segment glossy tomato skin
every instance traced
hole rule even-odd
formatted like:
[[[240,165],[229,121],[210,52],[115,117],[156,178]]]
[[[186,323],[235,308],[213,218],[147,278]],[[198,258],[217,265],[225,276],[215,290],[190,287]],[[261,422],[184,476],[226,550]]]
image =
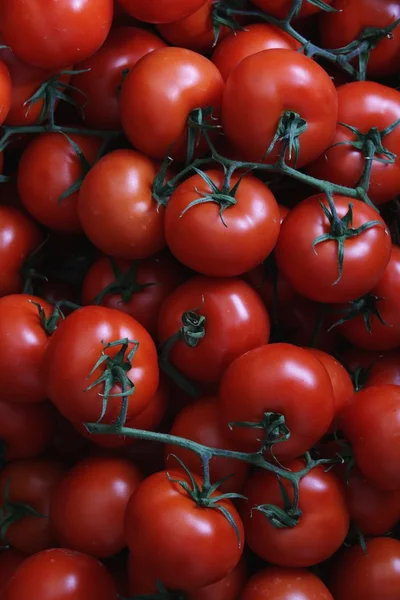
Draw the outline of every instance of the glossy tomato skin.
[[[36,224],[27,216],[19,210],[15,208],[7,206],[0,206],[0,296],[4,296],[8,294],[14,294],[22,291],[23,283],[20,271],[24,263],[32,252],[37,249],[42,241],[42,235]]]
[[[189,478],[183,471],[171,470],[158,472],[144,480],[129,501],[126,512],[126,538],[133,560],[144,560],[148,569],[158,581],[162,581],[167,588],[185,591],[207,586],[223,578],[238,564],[243,550],[244,536],[242,521],[230,500],[221,500],[220,504],[229,511],[235,522],[239,534],[240,542],[234,528],[219,510],[206,508],[197,506],[180,484],[170,480],[175,478],[189,483]],[[201,486],[203,480],[194,474],[195,481]],[[213,495],[218,496],[218,491]]]
[[[242,280],[233,278],[210,278],[197,276],[190,279],[175,290],[165,302],[160,311],[158,337],[161,344],[165,342],[182,327],[182,317],[185,312],[194,310],[205,318],[205,335],[195,347],[190,347],[182,340],[178,340],[170,352],[169,359],[173,365],[189,378],[204,382],[218,382],[228,365],[238,356],[268,341],[270,330],[270,324],[268,314],[261,300],[255,291]]]
[[[348,144],[357,140],[356,135],[341,123],[357,128],[362,134],[366,134],[373,128],[377,128],[382,131],[400,119],[400,92],[385,85],[370,81],[359,81],[340,86],[337,91],[339,104],[338,117],[338,122],[332,146],[308,167],[308,172],[313,176],[331,181],[338,184],[350,187],[356,187],[362,176],[365,163],[364,153]],[[395,127],[392,132],[382,138],[382,145],[389,151],[396,155],[394,161],[390,163],[373,160],[372,165],[370,184],[368,191],[369,198],[377,205],[390,201],[400,193],[400,127]]]
[[[132,150],[116,150],[101,158],[88,173],[80,189],[78,201],[78,214],[83,230],[92,243],[105,254],[118,258],[133,259],[146,258],[155,254],[165,247],[164,228],[164,208],[157,209],[157,204],[152,195],[152,184],[159,168],[152,160],[140,153]]]
[[[49,446],[53,436],[55,420],[54,410],[50,403],[42,402],[33,404],[9,402],[0,400],[0,438],[5,445],[5,458],[7,462],[13,461],[17,459],[33,458],[39,455]]]
[[[162,304],[167,298],[184,280],[184,271],[177,261],[166,252],[157,256],[135,262],[120,260],[115,261],[119,268],[124,274],[133,268],[137,268],[134,278],[139,289],[133,292],[131,298],[125,301],[120,293],[107,294],[102,301],[101,305],[123,311],[137,319],[155,339],[157,335],[158,319]],[[115,281],[112,265],[108,257],[102,257],[90,267],[82,286],[82,299],[84,305],[93,303],[95,299],[104,289]]]
[[[271,566],[264,569],[258,572],[250,578],[238,600],[264,600],[266,597],[269,600],[290,600],[297,597],[302,600],[333,600],[333,597],[325,585],[316,575],[305,569],[299,569],[275,567]]]
[[[283,20],[289,13],[292,6],[291,0],[253,0],[253,4],[261,9],[270,15]],[[320,11],[320,8],[306,1],[302,4],[298,17],[307,17]],[[331,4],[333,0],[327,0],[324,4]]]
[[[10,578],[11,578],[18,566],[26,559],[26,555],[16,550],[12,549],[4,550],[0,555],[0,597],[2,597],[3,591]]]
[[[124,522],[125,510],[130,497],[140,483],[141,475],[136,466],[124,459],[109,457],[102,458],[87,458],[77,462],[59,484],[52,498],[50,510],[50,520],[54,529],[55,536],[60,546],[72,549],[102,558],[109,557],[121,551],[125,547],[124,530]],[[75,506],[72,512],[70,506]]]
[[[260,264],[272,251],[278,238],[280,227],[280,218],[279,209],[274,196],[266,185],[251,175],[243,177],[235,195],[236,204],[229,207],[220,214],[221,206],[214,202],[208,202],[194,206],[189,205],[214,193],[210,185],[197,173],[188,179],[175,190],[168,203],[165,215],[165,232],[167,244],[173,254],[183,263],[192,269],[205,275],[220,277],[232,277],[240,275]],[[220,191],[224,188],[224,172],[216,170],[208,170],[204,172]],[[240,175],[233,175],[230,184],[231,188],[239,181]]]
[[[371,362],[370,368],[368,372],[367,379],[364,387],[368,387],[385,384],[390,384],[400,386],[400,352],[389,352],[384,354],[376,360]]]
[[[354,395],[353,399],[344,412],[340,424],[342,430],[351,444],[356,463],[363,475],[369,479],[379,488],[385,490],[393,490],[400,489],[400,475],[398,467],[400,456],[400,444],[398,434],[400,419],[400,387],[392,385],[380,385],[363,390]]]
[[[299,137],[300,148],[297,164],[298,169],[316,159],[331,143],[336,129],[337,111],[337,93],[331,80],[325,71],[311,59],[292,50],[279,48],[265,51],[249,56],[240,62],[230,75],[226,84],[222,104],[222,125],[227,138],[241,154],[244,160],[259,161],[264,159],[274,137],[282,113],[288,110],[293,111],[307,121],[307,129]],[[274,162],[279,158],[282,145],[279,141],[268,156],[268,162]],[[286,156],[293,165],[294,157],[289,158],[286,151]]]
[[[246,57],[261,51],[276,48],[292,49],[296,50],[298,45],[295,39],[291,36],[277,27],[266,23],[257,23],[248,25],[243,31],[232,32],[223,39],[219,41],[212,55],[211,60],[218,68],[225,82],[229,75],[236,66]]]
[[[219,401],[220,418],[227,435],[234,441],[237,448],[247,451],[257,451],[260,446],[260,429],[233,427],[231,432],[228,424],[232,422],[245,422],[260,423],[267,412],[284,414],[285,422],[291,434],[289,440],[273,445],[274,456],[279,460],[290,460],[308,451],[326,432],[332,421],[334,410],[334,400],[332,386],[328,373],[319,360],[306,350],[289,344],[276,343],[258,347],[237,358],[224,373],[220,384]]]
[[[124,132],[133,146],[150,157],[163,160],[168,154],[180,160],[185,160],[187,141],[187,119],[193,109],[213,107],[213,116],[218,118],[224,83],[218,69],[205,57],[188,49],[172,47],[166,47],[148,54],[140,60],[124,80],[120,100],[121,119]],[[200,143],[199,152],[208,148]],[[144,96],[147,102],[142,102]]]
[[[4,0],[0,6],[0,31],[6,44],[11,47],[16,56],[27,63],[41,68],[58,69],[85,59],[94,53],[103,43],[107,36],[112,24],[113,8],[113,0],[83,0],[77,4],[72,0],[60,3],[56,0]]]
[[[78,192],[73,193],[62,199],[61,198],[84,174],[80,159],[69,140],[62,133],[50,132],[38,136],[28,145],[23,154],[19,163],[17,181],[19,195],[26,210],[38,221],[49,228],[70,233],[78,233],[82,230],[77,211]],[[101,143],[99,139],[86,136],[72,135],[70,139],[78,146],[89,164],[93,164],[100,149]]]
[[[330,232],[331,226],[321,207],[320,202],[328,207],[327,199],[322,193],[310,197],[297,205],[287,217],[282,225],[275,252],[278,267],[296,290],[306,297],[318,302],[337,303],[353,300],[370,291],[381,278],[390,259],[392,245],[389,231],[385,223],[375,210],[363,202],[338,195],[333,198],[338,216],[342,218],[347,214],[350,202],[353,206],[353,228],[357,228],[370,221],[378,221],[381,225],[376,225],[353,237],[344,241],[343,273],[339,281],[335,283],[339,276],[338,255],[338,244],[336,240],[323,241],[313,248],[312,244],[316,238]]]
[[[35,459],[28,459],[13,462],[6,465],[2,470],[0,476],[0,496],[2,505],[7,484],[9,485],[8,500],[12,503],[16,503],[28,505],[36,511],[41,516],[25,516],[9,526],[5,536],[7,543],[17,550],[26,554],[33,554],[42,550],[53,547],[56,542],[53,529],[49,520],[49,512],[51,500],[55,490],[65,473],[64,465],[54,462]]]
[[[71,95],[82,108],[84,120],[89,127],[96,129],[119,129],[121,126],[119,110],[119,89],[123,81],[123,71],[126,69],[130,70],[144,55],[166,45],[159,37],[148,31],[135,27],[114,27],[102,47],[92,56],[75,66],[76,70],[84,70],[89,69],[91,71],[75,75],[72,82],[81,92],[75,91]]]
[[[400,316],[398,300],[400,291],[400,247],[394,244],[389,262],[379,281],[369,290],[372,295],[378,298],[376,305],[385,324],[381,323],[373,313],[370,317],[371,332],[369,333],[362,315],[358,315],[337,328],[343,337],[354,345],[365,350],[376,351],[392,350],[400,346]]]
[[[117,594],[114,583],[105,566],[93,557],[66,549],[56,548],[40,552],[29,558],[20,565],[9,582],[5,590],[5,600],[117,600]]]
[[[219,421],[218,398],[214,397],[204,397],[189,404],[177,415],[169,433],[176,436],[186,438],[210,447],[217,448],[234,449],[230,440],[222,430],[222,426]],[[250,467],[244,462],[221,457],[214,457],[210,462],[210,471],[211,483],[216,483],[224,479],[229,478],[218,488],[223,492],[239,492],[243,486]],[[172,454],[178,457],[190,471],[202,475],[202,463],[197,454],[168,443],[165,447],[165,462],[166,468],[178,466]]]
[[[400,7],[397,1],[389,0],[335,0],[333,6],[338,12],[320,14],[319,27],[323,48],[337,48],[345,46],[357,38],[363,29],[372,27],[381,28],[386,28],[400,18]],[[368,77],[375,78],[380,78],[399,72],[398,57],[400,49],[400,32],[397,26],[390,36],[384,37],[371,52],[367,70]]]
[[[338,557],[337,563],[332,570],[330,588],[336,600],[353,600],[358,597],[367,600],[397,600],[400,586],[400,542],[394,539],[377,537],[366,541],[366,555],[360,544],[342,550]]]
[[[2,60],[0,60],[0,125],[3,124],[8,114],[11,107],[12,95],[12,83],[10,73],[5,62]]]
[[[147,0],[117,0],[128,14],[141,21],[157,24],[160,23],[170,23],[191,15],[199,9],[207,0],[160,0],[155,4],[147,2]]]
[[[341,546],[348,532],[349,516],[343,489],[338,479],[331,473],[326,471],[324,465],[314,468],[301,479],[299,489],[299,507],[302,514],[297,525],[291,528],[275,528],[259,510],[253,510],[256,505],[271,504],[283,508],[283,502],[277,477],[273,474],[263,470],[257,471],[250,477],[243,491],[248,500],[244,509],[243,519],[247,543],[254,552],[265,560],[279,566],[290,567],[306,567],[314,565],[330,557]],[[298,471],[304,468],[305,463],[302,459],[284,465],[292,471]],[[285,479],[281,480],[290,498],[293,499],[293,486]]]
[[[23,294],[16,294],[0,298],[0,342],[3,347],[7,347],[7,352],[2,352],[0,356],[0,398],[5,401],[27,403],[41,402],[46,398],[45,387],[41,373],[43,357],[49,341],[49,336],[42,324],[37,304],[43,308],[46,318],[50,317],[53,312],[53,307],[48,303],[37,297]]]
[[[104,373],[104,363],[89,376],[100,357],[106,344],[127,338],[139,344],[132,360],[132,368],[127,371],[127,376],[135,386],[135,392],[129,397],[128,420],[146,408],[157,388],[159,379],[156,348],[149,334],[136,320],[122,312],[104,307],[88,306],[77,310],[64,320],[52,337],[44,357],[43,366],[43,375],[48,396],[62,414],[73,422],[97,422],[102,412],[102,394],[104,390],[104,383],[97,385],[89,391],[84,391]],[[116,384],[112,389],[103,423],[110,423],[117,419],[121,410],[121,397],[111,395],[121,393],[121,387]],[[115,356],[122,346],[116,346],[105,351],[108,356]],[[134,346],[130,342],[125,357]]]

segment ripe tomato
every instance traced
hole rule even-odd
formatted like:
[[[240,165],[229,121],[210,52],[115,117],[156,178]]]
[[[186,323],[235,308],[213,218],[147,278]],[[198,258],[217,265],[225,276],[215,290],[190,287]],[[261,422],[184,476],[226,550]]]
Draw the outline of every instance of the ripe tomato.
[[[78,74],[74,76],[72,83],[77,89],[72,94],[73,99],[82,107],[84,121],[89,127],[100,129],[117,129],[121,128],[119,109],[119,93],[123,80],[125,68],[129,70],[147,53],[165,46],[165,44],[159,37],[148,31],[134,27],[116,27],[111,30],[105,43],[96,53],[81,63],[75,66],[76,70],[83,70],[90,69],[90,71]]]
[[[25,62],[41,68],[58,69],[85,59],[93,54],[103,43],[107,36],[112,24],[113,8],[113,0],[82,0],[78,3],[73,0],[65,0],[61,3],[56,0],[3,0],[0,4],[0,31],[6,44],[11,47],[16,56]]]
[[[13,461],[17,459],[33,458],[41,454],[50,444],[53,438],[55,418],[53,407],[48,403],[43,402],[35,404],[19,404],[0,400],[0,440],[5,446],[5,458],[7,462]]]
[[[260,298],[254,290],[242,280],[233,278],[217,279],[198,276],[190,279],[175,290],[165,302],[160,311],[158,337],[161,345],[176,334],[184,325],[184,337],[175,343],[169,355],[170,362],[187,377],[203,382],[219,382],[224,371],[235,358],[250,350],[267,342],[269,337],[270,327],[268,314]],[[185,342],[186,334],[192,326],[192,320],[197,321],[204,319],[198,329],[205,328],[205,335],[195,345]]]
[[[216,508],[198,505],[184,488],[173,480],[180,480],[191,486],[189,476],[182,471],[172,470],[158,472],[144,480],[129,501],[126,512],[126,539],[133,560],[145,561],[146,567],[156,580],[161,581],[168,588],[185,591],[207,586],[223,578],[238,564],[243,550],[244,538],[242,522],[232,502],[227,499],[216,501]],[[219,505],[229,512],[238,531],[218,509]],[[201,477],[192,475],[198,486],[203,486]],[[216,491],[211,497],[217,498],[220,492]]]
[[[366,350],[389,350],[397,348],[400,344],[400,314],[398,302],[400,290],[400,246],[393,246],[390,260],[380,280],[369,290],[370,294],[366,296],[362,313],[338,326],[339,331],[349,342]],[[383,322],[376,315],[376,308]],[[365,319],[369,322],[370,332],[367,326]],[[346,306],[341,309],[350,308]]]
[[[329,591],[321,580],[311,572],[305,569],[281,568],[272,566],[262,569],[250,578],[238,600],[264,600],[266,597],[269,600],[290,600],[290,596],[304,600],[334,600]]]
[[[390,384],[400,386],[400,352],[390,352],[392,353],[387,353],[381,356],[376,360],[371,361],[367,376],[367,380],[363,387],[368,387],[385,384]]]
[[[289,460],[306,452],[325,434],[332,421],[334,410],[334,399],[331,381],[325,367],[307,350],[283,343],[277,343],[258,347],[237,358],[226,370],[221,380],[219,402],[220,418],[227,434],[235,442],[235,446],[246,451],[255,451],[260,448],[263,435],[267,433],[266,427],[271,430],[267,441],[273,455],[279,460]],[[254,428],[236,426],[230,431],[227,424],[241,422],[257,424],[264,423],[266,428],[262,426]],[[284,417],[284,427],[279,423],[272,429],[277,414]],[[282,439],[289,429],[290,436],[287,440]]]
[[[233,449],[231,441],[222,430],[221,422],[219,422],[218,401],[217,397],[204,397],[188,405],[177,415],[169,433],[176,436],[185,438],[213,448]],[[249,465],[243,462],[221,457],[213,457],[210,462],[210,472],[211,484],[229,478],[218,488],[223,492],[237,492],[241,490],[249,470]],[[198,455],[181,447],[168,444],[165,448],[165,462],[166,468],[175,464],[172,454],[180,458],[190,471],[202,475],[202,463]]]
[[[11,77],[8,69],[5,63],[0,59],[0,126],[4,122],[9,112],[11,106],[12,94],[12,86]]]
[[[88,306],[80,309],[70,315],[61,324],[50,340],[43,362],[43,374],[48,396],[62,414],[73,422],[97,422],[102,414],[103,398],[102,393],[108,395],[103,423],[112,423],[119,417],[122,408],[120,369],[122,367],[128,379],[126,386],[134,391],[128,398],[128,419],[137,415],[147,407],[157,388],[159,379],[156,348],[149,334],[137,321],[125,313],[104,307]],[[109,373],[111,390],[106,389],[103,377],[107,368]],[[112,359],[112,365],[108,361],[96,366],[103,353]],[[122,352],[124,340],[130,341],[122,356],[116,354]],[[120,341],[117,346],[107,347],[107,344]],[[99,383],[90,389],[86,389],[100,379]],[[131,359],[128,358],[133,349],[135,351]]]
[[[6,585],[12,576],[19,565],[26,559],[26,555],[16,550],[12,549],[8,549],[0,554],[0,597],[3,598],[3,592]]]
[[[41,372],[43,358],[51,333],[46,330],[46,326],[43,320],[49,319],[53,312],[53,307],[48,303],[37,297],[23,294],[16,294],[0,298],[0,343],[3,347],[7,347],[9,351],[0,353],[0,396],[2,400],[13,402],[30,403],[43,401],[46,397],[45,386]],[[42,318],[37,304],[43,309],[44,313]]]
[[[366,477],[379,488],[385,490],[393,490],[400,489],[400,473],[398,467],[400,456],[400,439],[398,435],[400,423],[400,390],[398,386],[390,385],[380,385],[362,390],[353,396],[353,400],[347,407],[343,413],[340,426],[352,447],[356,463],[362,473]]]
[[[321,203],[328,208],[329,204],[324,194],[317,194],[301,202],[292,210],[283,223],[275,251],[278,267],[296,290],[306,297],[319,302],[336,303],[353,300],[368,292],[380,280],[389,261],[392,246],[389,232],[385,223],[375,210],[363,202],[338,195],[333,198],[338,217],[343,220],[352,204],[352,219],[351,224],[344,222],[341,226],[345,234],[349,227],[356,229],[370,222],[379,222],[364,231],[340,242],[336,239],[327,239],[313,246],[315,240],[334,231],[333,226],[329,221],[322,208]],[[344,245],[343,270],[339,280],[339,243]]]
[[[185,159],[187,142],[187,120],[193,109],[213,107],[213,117],[218,117],[224,84],[218,69],[207,58],[190,50],[182,48],[166,47],[148,54],[139,61],[124,80],[120,100],[121,120],[125,134],[134,147],[151,157],[163,160],[168,153],[180,160]],[[200,149],[208,146],[203,144]]]
[[[158,206],[152,195],[152,185],[158,169],[157,165],[147,157],[132,150],[116,150],[101,158],[90,170],[81,187],[78,199],[78,214],[83,230],[92,243],[103,252],[114,257],[130,259],[146,258],[155,254],[165,246],[164,229],[164,209]],[[118,210],[115,210],[117,202]]]
[[[163,303],[172,292],[184,279],[183,269],[169,254],[164,253],[141,261],[111,260],[106,257],[99,258],[88,271],[82,285],[82,300],[84,305],[93,303],[108,288],[110,293],[106,293],[99,304],[120,310],[129,314],[139,321],[155,339],[157,334],[159,312]]]
[[[141,21],[152,23],[167,23],[179,20],[197,11],[207,0],[158,0],[156,4],[150,3],[146,0],[117,0],[128,14]]]
[[[78,192],[68,193],[76,183],[83,180],[85,173],[79,156],[65,135],[55,132],[49,132],[37,136],[26,148],[19,162],[17,179],[18,191],[23,204],[28,212],[39,222],[52,229],[73,233],[82,231],[77,212]],[[72,135],[71,139],[80,149],[87,162],[91,165],[95,160],[101,145],[100,139],[84,136]]]
[[[222,107],[222,124],[227,138],[241,154],[244,160],[260,161],[265,158],[275,135],[280,120],[283,113],[291,112],[290,122],[295,113],[307,122],[307,129],[298,135],[299,151],[296,163],[299,168],[316,159],[331,143],[335,134],[337,117],[337,95],[334,85],[326,72],[311,59],[295,51],[281,48],[262,51],[247,57],[239,63],[228,78],[223,96]],[[268,156],[268,162],[274,162],[279,158],[282,148],[282,141],[278,141]],[[297,153],[287,149],[284,156],[293,164]]]
[[[275,527],[264,514],[254,507],[267,504],[283,508],[284,506],[278,479],[275,475],[264,470],[255,471],[249,479],[242,493],[248,498],[243,516],[247,543],[254,552],[263,559],[276,565],[288,567],[305,567],[314,565],[330,557],[342,544],[347,534],[349,525],[349,517],[343,489],[338,479],[331,473],[326,471],[324,465],[314,468],[301,479],[299,486],[299,507],[301,515],[296,526],[283,528]],[[285,465],[290,471],[297,472],[305,467],[305,461],[297,460]],[[283,477],[281,481],[292,503],[293,501],[293,486]]]
[[[359,598],[365,600],[397,600],[400,587],[400,542],[394,539],[386,538],[375,538],[366,541],[366,554],[359,544],[342,550],[331,573],[330,588],[336,600],[352,600]]]
[[[76,463],[57,487],[51,501],[50,512],[50,519],[57,542],[63,547],[72,549],[102,558],[111,556],[119,552],[125,547],[124,530],[124,519],[126,506],[130,497],[140,483],[141,475],[137,467],[125,459],[109,457],[88,458]]]
[[[0,471],[0,508],[3,509],[10,522],[4,534],[4,540],[14,548],[26,554],[33,554],[42,550],[53,547],[55,543],[54,533],[49,521],[49,512],[52,495],[65,473],[65,468],[61,463],[32,459],[11,462]],[[32,511],[21,507],[21,504],[29,507],[39,514],[32,515]]]
[[[339,104],[338,122],[332,146],[307,168],[310,175],[349,187],[356,187],[361,179],[366,161],[365,154],[370,157],[372,152],[368,146],[368,141],[376,140],[376,129],[382,131],[400,119],[400,93],[396,90],[372,81],[359,81],[340,86],[337,91]],[[390,134],[382,136],[382,145],[391,155],[391,162],[381,162],[381,158],[388,160],[389,156],[384,154],[377,148],[374,155],[380,160],[373,160],[368,194],[371,200],[377,205],[390,201],[400,193],[400,127],[396,126]],[[341,123],[357,128],[363,136],[363,148],[358,149],[350,144],[357,141],[357,136]],[[399,36],[399,52],[400,50],[400,34]]]
[[[397,1],[389,0],[335,0],[333,6],[337,12],[321,14],[319,23],[322,46],[326,48],[337,48],[345,46],[357,39],[362,31],[367,28],[386,28],[400,18],[400,6]],[[399,72],[398,58],[400,50],[400,30],[397,26],[390,35],[386,36],[372,49],[367,69],[368,76],[372,78],[379,78]]]
[[[117,594],[113,580],[106,567],[94,558],[90,556],[69,550],[59,548],[46,550],[28,558],[19,566],[5,589],[5,600],[117,600]]]
[[[33,220],[17,209],[9,206],[0,206],[0,296],[17,293],[22,291],[23,283],[21,269],[31,253],[36,250],[42,241],[42,234]]]
[[[258,7],[270,15],[280,19],[284,19],[288,15],[293,4],[291,0],[253,0],[253,4]],[[306,17],[322,10],[316,5],[304,0],[302,4],[298,17]],[[325,4],[331,4],[333,0],[324,0]]]
[[[276,26],[263,23],[250,24],[242,31],[233,32],[228,35],[218,43],[211,58],[212,62],[216,65],[225,81],[233,70],[244,58],[262,51],[276,48],[280,48],[296,50],[299,45],[294,38]]]
[[[266,185],[256,178],[249,175],[242,178],[233,198],[224,188],[224,174],[222,170],[206,170],[203,177],[197,174],[181,183],[168,201],[165,216],[165,233],[167,244],[173,254],[184,264],[196,271],[211,276],[223,277],[240,275],[260,264],[272,251],[278,238],[280,227],[280,217],[278,205],[272,193]],[[233,175],[230,184],[230,190],[240,181],[240,175]],[[228,193],[227,200],[219,200],[218,195]]]

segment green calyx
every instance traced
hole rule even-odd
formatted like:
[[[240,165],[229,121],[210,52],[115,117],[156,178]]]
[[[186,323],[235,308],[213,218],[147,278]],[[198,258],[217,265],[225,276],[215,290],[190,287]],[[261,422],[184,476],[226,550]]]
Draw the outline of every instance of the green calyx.
[[[156,283],[141,284],[137,280],[138,261],[133,261],[127,272],[123,272],[118,266],[114,258],[109,257],[110,264],[112,269],[115,280],[103,289],[96,297],[93,301],[93,304],[100,305],[107,295],[117,294],[121,296],[122,302],[126,303],[132,300],[133,295],[141,292],[147,288],[158,284]]]
[[[200,341],[206,335],[206,317],[198,313],[196,309],[185,312],[182,316],[182,326],[179,331],[182,338],[186,345],[192,348],[196,347]]]
[[[89,172],[92,167],[94,163],[90,163],[79,146],[72,138],[62,131],[59,132],[66,138],[78,157],[80,165],[82,172],[76,181],[72,183],[70,187],[62,193],[58,200],[59,204],[64,200],[73,194],[79,191],[84,179]],[[100,155],[96,159],[100,158]]]
[[[64,320],[65,317],[61,310],[60,305],[54,306],[52,314],[47,318],[43,308],[40,304],[34,301],[28,300],[37,308],[39,315],[41,325],[45,332],[50,336],[54,333],[58,326],[60,319]]]
[[[9,499],[10,479],[6,481],[4,492],[2,505],[0,509],[0,538],[3,542],[7,542],[7,534],[9,527],[27,517],[46,518],[46,516],[40,513],[28,504],[15,502],[11,502]]]
[[[263,453],[268,450],[272,450],[274,445],[284,442],[289,440],[291,434],[289,429],[286,424],[284,415],[272,412],[265,412],[260,422],[233,422],[229,423],[229,428],[232,429],[237,427],[262,430],[262,435],[259,439],[260,444],[259,453]]]
[[[214,2],[212,10],[212,16],[214,39],[213,48],[218,42],[222,27],[226,27],[235,33],[238,31],[243,31],[246,29],[237,22],[234,16],[230,15],[228,9],[240,5],[240,0],[231,0],[230,3],[225,0],[218,0]]]
[[[167,590],[162,583],[157,581],[156,583],[157,591],[156,593],[148,594],[143,594],[135,595],[133,599],[129,600],[186,600],[187,596],[183,593],[179,592],[172,592]]]
[[[289,110],[283,112],[278,123],[276,131],[272,141],[265,155],[265,158],[269,156],[278,142],[282,142],[282,154],[284,158],[287,152],[288,158],[290,161],[294,156],[294,164],[296,165],[298,160],[300,148],[299,136],[307,130],[307,121],[301,117],[298,113]]]
[[[381,324],[387,327],[391,327],[392,326],[385,322],[380,313],[378,303],[384,299],[373,294],[369,293],[360,298],[350,302],[347,307],[343,310],[344,314],[343,317],[336,322],[330,327],[329,331],[336,327],[341,325],[361,315],[363,319],[366,328],[369,334],[372,334],[371,320],[372,316],[375,316]]]
[[[373,160],[388,164],[393,164],[397,158],[396,154],[395,154],[383,146],[383,139],[397,128],[400,124],[400,118],[383,130],[379,130],[377,127],[373,127],[365,134],[361,132],[355,127],[342,122],[337,123],[350,131],[355,135],[356,139],[337,143],[332,146],[332,148],[342,145],[348,145],[362,152],[366,159]]]
[[[106,413],[109,399],[115,397],[120,397],[122,401],[120,414],[115,424],[116,429],[123,427],[126,421],[128,406],[128,399],[135,391],[135,385],[128,376],[127,374],[132,368],[132,361],[139,346],[139,342],[126,338],[105,344],[101,355],[88,376],[89,377],[100,367],[105,366],[104,370],[101,376],[83,391],[87,392],[99,385],[104,385],[104,392],[99,395],[103,398],[101,414],[97,422],[98,423],[103,419]],[[117,347],[121,346],[117,353],[112,357],[106,354],[106,350]],[[116,385],[121,385],[122,391],[111,395],[111,389]],[[134,348],[126,355],[130,343]]]
[[[294,490],[294,498],[293,503],[290,499],[287,490],[283,484],[280,476],[277,476],[277,480],[279,485],[281,495],[283,502],[283,508],[270,504],[258,505],[252,510],[257,510],[263,514],[275,528],[279,529],[292,528],[299,524],[302,513],[298,505],[298,490],[299,482],[297,481],[292,483]]]
[[[213,107],[207,107],[203,108],[199,107],[191,111],[187,120],[188,133],[186,159],[186,165],[190,165],[193,160],[196,148],[197,148],[200,142],[203,131],[218,130],[222,127],[218,124],[218,120],[213,115]]]

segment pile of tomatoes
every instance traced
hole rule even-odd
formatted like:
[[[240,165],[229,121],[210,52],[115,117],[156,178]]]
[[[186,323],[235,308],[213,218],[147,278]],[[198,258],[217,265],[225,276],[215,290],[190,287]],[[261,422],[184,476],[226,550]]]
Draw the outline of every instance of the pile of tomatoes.
[[[400,596],[400,90],[400,2],[389,0],[122,0],[0,0],[0,600],[113,600],[122,599],[217,600],[398,600]]]

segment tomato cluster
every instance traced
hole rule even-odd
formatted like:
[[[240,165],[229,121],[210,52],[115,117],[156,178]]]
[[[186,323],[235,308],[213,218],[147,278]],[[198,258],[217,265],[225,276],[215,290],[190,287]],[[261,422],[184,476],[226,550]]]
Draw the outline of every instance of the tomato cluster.
[[[0,0],[0,600],[115,600],[119,598],[183,600],[399,600],[400,594],[400,1],[383,0]]]

